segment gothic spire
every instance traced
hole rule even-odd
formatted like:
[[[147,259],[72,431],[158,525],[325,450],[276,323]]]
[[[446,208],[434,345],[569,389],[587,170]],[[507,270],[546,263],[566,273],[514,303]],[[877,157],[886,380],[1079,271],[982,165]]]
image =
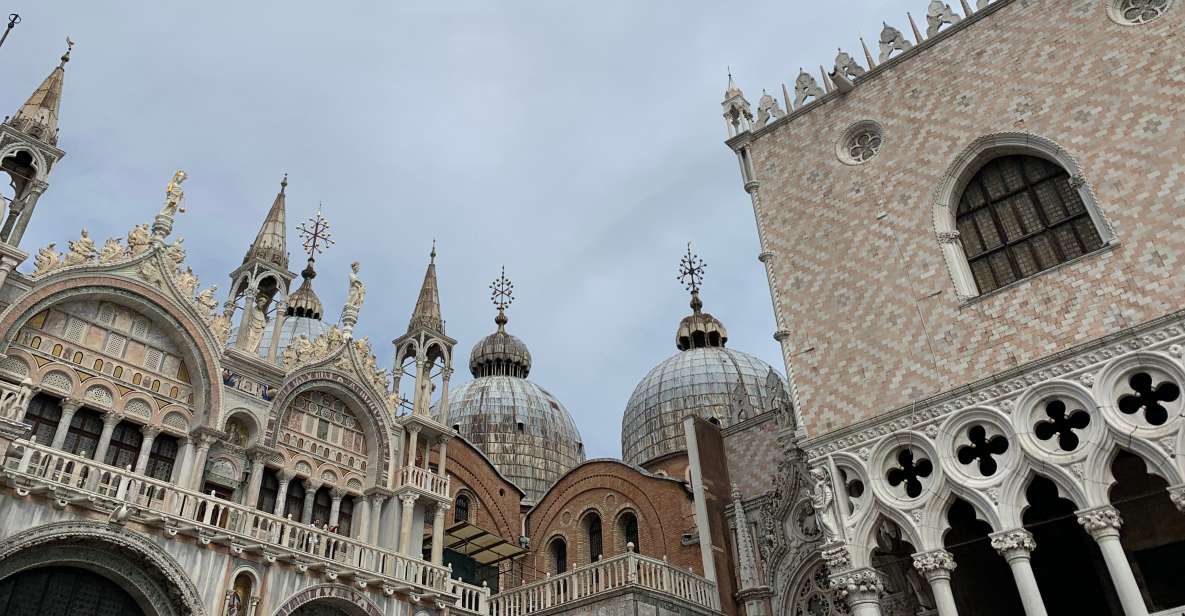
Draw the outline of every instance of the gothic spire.
[[[30,136],[53,146],[57,146],[59,112],[64,80],[64,66],[70,59],[70,54],[74,43],[67,37],[67,50],[60,59],[60,64],[52,70],[42,83],[9,121],[10,125]]]
[[[444,333],[444,326],[441,314],[435,263],[435,242],[430,255],[430,260],[413,313],[409,322],[408,331],[409,333],[418,327],[422,327]]]
[[[285,174],[273,203],[255,239],[244,258],[244,264],[256,257],[286,270],[288,266],[288,256],[286,244],[286,200],[287,174]]]

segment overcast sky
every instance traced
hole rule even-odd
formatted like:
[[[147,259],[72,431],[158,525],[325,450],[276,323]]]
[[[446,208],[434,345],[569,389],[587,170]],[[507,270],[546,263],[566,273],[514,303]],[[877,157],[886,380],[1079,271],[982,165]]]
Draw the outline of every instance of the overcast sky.
[[[620,416],[637,381],[674,351],[675,326],[690,309],[675,269],[687,242],[709,263],[704,306],[727,325],[731,347],[755,354],[783,371],[749,197],[743,192],[734,155],[727,149],[720,105],[729,65],[754,106],[763,89],[792,83],[799,67],[831,66],[838,46],[860,57],[858,35],[875,45],[883,18],[908,33],[905,11],[924,16],[926,0],[832,0],[825,2],[562,1],[122,2],[19,0],[6,6],[24,18],[0,51],[3,114],[11,114],[57,62],[67,34],[77,42],[65,82],[60,143],[68,155],[56,168],[23,242],[26,250],[75,237],[84,225],[99,242],[153,216],[160,207],[164,186],[177,167],[188,171],[187,208],[175,227],[204,286],[218,283],[221,296],[273,199],[283,172],[290,173],[288,208],[292,271],[304,264],[293,227],[323,204],[338,241],[318,262],[317,291],[334,319],[344,298],[349,262],[359,259],[369,291],[357,331],[375,341],[381,365],[391,365],[391,340],[405,330],[434,237],[437,241],[441,300],[449,334],[458,340],[456,383],[468,381],[467,358],[474,341],[494,330],[488,285],[504,263],[517,288],[508,329],[528,343],[535,360],[530,378],[558,397],[575,417],[591,457],[620,456]]]

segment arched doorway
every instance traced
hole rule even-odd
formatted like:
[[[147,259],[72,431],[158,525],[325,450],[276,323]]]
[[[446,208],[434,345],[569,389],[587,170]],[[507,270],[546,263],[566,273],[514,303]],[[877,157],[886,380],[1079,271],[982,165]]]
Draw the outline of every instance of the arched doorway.
[[[339,600],[323,599],[306,604],[293,611],[291,616],[354,616],[358,613],[356,606],[351,612],[349,604]]]
[[[134,599],[115,582],[94,572],[77,567],[49,566],[22,571],[0,581],[0,613],[12,616],[147,616]]]

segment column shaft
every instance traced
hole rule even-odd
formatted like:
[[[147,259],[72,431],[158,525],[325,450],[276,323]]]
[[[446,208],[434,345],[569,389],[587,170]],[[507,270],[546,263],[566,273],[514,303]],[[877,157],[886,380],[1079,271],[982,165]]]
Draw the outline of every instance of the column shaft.
[[[331,510],[328,523],[330,527],[336,526],[339,524],[340,514],[340,507],[344,496],[340,494],[334,494],[332,499]]]
[[[63,445],[65,440],[70,426],[74,417],[80,406],[77,402],[70,400],[63,400],[61,404],[62,411],[58,425],[55,434],[51,443],[51,448],[60,449]]]
[[[1120,540],[1120,529],[1122,525],[1122,519],[1117,509],[1109,505],[1078,512],[1077,520],[1098,544],[1114,586],[1126,616],[1148,616],[1148,610]]]
[[[134,472],[138,474],[144,474],[147,468],[151,452],[151,448],[159,431],[158,429],[145,426],[142,430],[143,437]]]
[[[257,508],[263,475],[265,471],[265,463],[263,455],[256,455],[252,457],[252,466],[250,471],[249,482],[244,502],[242,504],[252,508]]]
[[[107,414],[103,420],[103,427],[93,460],[101,463],[105,462],[106,455],[109,448],[113,430],[120,420],[119,416],[112,414]]]
[[[291,480],[291,476],[284,474],[280,474],[280,482],[273,514],[277,516],[283,517],[285,509],[287,494],[289,486]]]
[[[307,524],[312,522],[312,518],[315,494],[319,486],[307,480],[304,485],[305,491],[302,513],[300,521]]]
[[[412,526],[414,510],[414,505],[417,498],[416,494],[404,494],[399,497],[402,504],[398,552],[407,555],[412,555],[410,548]]]
[[[431,553],[431,562],[436,565],[443,565],[443,542],[444,524],[449,508],[447,505],[437,505],[433,521]]]
[[[371,503],[371,515],[369,532],[369,543],[375,546],[379,546],[379,539],[381,514],[383,501],[385,497],[376,494],[372,496]]]

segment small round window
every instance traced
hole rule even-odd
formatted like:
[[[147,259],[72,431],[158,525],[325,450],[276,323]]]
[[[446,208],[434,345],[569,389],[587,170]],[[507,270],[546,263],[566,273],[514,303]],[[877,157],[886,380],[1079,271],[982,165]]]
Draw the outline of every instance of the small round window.
[[[851,126],[845,133],[837,145],[837,157],[846,164],[853,165],[863,164],[878,156],[883,142],[883,133],[879,124],[869,121],[864,121]]]
[[[1107,0],[1107,11],[1112,20],[1122,25],[1140,25],[1148,23],[1157,19],[1166,13],[1172,4],[1172,0]]]

